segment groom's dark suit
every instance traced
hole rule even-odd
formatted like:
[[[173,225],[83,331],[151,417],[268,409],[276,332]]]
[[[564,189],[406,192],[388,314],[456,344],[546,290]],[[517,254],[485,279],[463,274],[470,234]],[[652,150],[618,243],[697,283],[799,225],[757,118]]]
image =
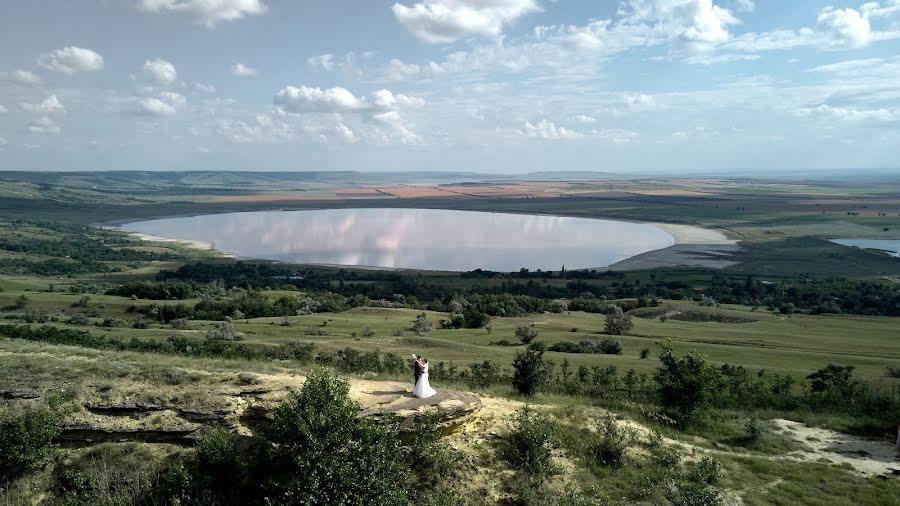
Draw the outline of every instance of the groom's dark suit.
[[[418,381],[423,372],[423,370],[418,360],[414,360],[413,363],[414,385],[415,383],[416,385]]]

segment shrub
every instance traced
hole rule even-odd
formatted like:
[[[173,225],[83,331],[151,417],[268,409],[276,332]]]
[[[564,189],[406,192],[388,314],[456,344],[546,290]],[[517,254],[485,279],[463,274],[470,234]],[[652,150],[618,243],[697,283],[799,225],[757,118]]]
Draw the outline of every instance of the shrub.
[[[14,307],[17,309],[24,309],[29,301],[28,297],[24,294],[22,294],[15,300]]]
[[[364,337],[372,337],[375,335],[375,331],[370,327],[367,326],[362,329],[361,335]]]
[[[170,325],[172,329],[180,330],[184,330],[188,328],[189,324],[189,320],[186,318],[178,318],[171,321]]]
[[[539,331],[530,326],[526,325],[521,325],[516,328],[515,333],[516,337],[524,344],[528,344],[532,341],[539,335]]]
[[[529,349],[516,353],[513,362],[514,374],[512,380],[512,385],[515,390],[523,395],[530,396],[537,392],[545,383],[549,375],[548,368],[543,358],[543,351]]]
[[[412,329],[418,336],[426,336],[432,329],[432,324],[427,318],[426,313],[420,313],[413,322]]]
[[[900,379],[900,366],[896,367],[891,366],[887,366],[886,369],[886,375],[889,379],[890,378]]]
[[[596,463],[617,468],[624,464],[626,451],[636,443],[636,434],[634,430],[628,427],[620,425],[611,414],[606,414],[598,424],[596,440],[589,446],[589,452]]]
[[[306,328],[305,335],[310,336],[322,336],[327,335],[326,331],[323,328],[315,326]]]
[[[721,476],[722,472],[722,467],[720,463],[712,457],[706,456],[691,466],[688,472],[688,479],[695,483],[709,485],[715,484]]]
[[[757,418],[754,417],[748,420],[744,426],[745,430],[745,439],[748,444],[754,443],[760,439],[763,436],[764,430],[763,426]]]
[[[206,335],[207,340],[214,341],[238,341],[243,339],[243,334],[235,331],[233,325],[230,320],[225,320],[227,321],[218,322],[213,325],[213,327],[207,330]]]
[[[516,413],[513,428],[506,439],[504,454],[508,462],[515,468],[525,473],[531,478],[541,481],[558,471],[552,460],[552,451],[558,447],[555,425],[547,415],[539,413],[526,406]]]
[[[393,330],[392,335],[395,337],[402,337],[404,334],[404,330],[399,328]]]
[[[407,504],[407,480],[409,470],[400,450],[396,424],[381,423],[359,416],[360,408],[349,396],[349,384],[323,369],[310,374],[300,391],[292,394],[274,410],[272,421],[264,433],[273,445],[267,453],[273,469],[265,486],[271,501],[281,504],[368,504],[395,505]]]
[[[650,349],[645,347],[641,349],[640,354],[640,359],[646,359],[648,358],[650,353]]]
[[[631,317],[623,312],[622,307],[615,306],[606,316],[604,331],[606,334],[619,335],[629,332],[633,327],[633,323]]]
[[[23,318],[26,323],[46,323],[49,319],[49,315],[45,311],[41,310],[37,310],[29,309],[24,312]]]
[[[415,417],[412,428],[406,437],[406,460],[416,476],[412,492],[421,492],[425,489],[432,489],[442,482],[453,478],[456,473],[456,463],[460,457],[457,451],[442,440],[442,428],[440,424],[440,412],[432,413]]]
[[[693,418],[709,407],[713,396],[720,382],[720,376],[719,371],[708,364],[705,357],[693,350],[681,358],[676,358],[670,343],[662,344],[659,356],[661,366],[655,374],[654,379],[658,386],[658,394],[666,415],[672,418],[682,426],[686,425]]]
[[[90,321],[87,316],[82,313],[78,313],[71,316],[67,322],[71,325],[79,325],[81,326],[90,324]]]
[[[54,439],[62,432],[59,426],[60,418],[58,414],[51,410],[45,409],[36,411],[6,415],[0,418],[0,482],[4,482],[39,468],[55,451]]]
[[[606,354],[613,354],[618,355],[622,354],[622,347],[621,342],[617,339],[608,336],[601,339],[597,345],[601,353]]]
[[[553,299],[547,303],[547,311],[554,313],[561,313],[567,311],[569,307],[569,301],[566,299]]]

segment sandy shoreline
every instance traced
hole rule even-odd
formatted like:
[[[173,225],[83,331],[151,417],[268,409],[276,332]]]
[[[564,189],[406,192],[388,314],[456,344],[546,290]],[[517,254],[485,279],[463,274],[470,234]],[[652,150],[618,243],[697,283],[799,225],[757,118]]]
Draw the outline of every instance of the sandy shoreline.
[[[180,245],[188,248],[206,251],[217,251],[223,255],[228,256],[227,254],[215,249],[214,243],[206,241],[196,240],[175,239],[162,237],[138,232],[128,232],[129,236],[136,238],[142,241],[152,242],[171,243]]]
[[[645,223],[651,225],[668,233],[674,237],[675,241],[675,245],[735,245],[737,241],[728,238],[722,230],[706,228],[692,225],[651,222]]]

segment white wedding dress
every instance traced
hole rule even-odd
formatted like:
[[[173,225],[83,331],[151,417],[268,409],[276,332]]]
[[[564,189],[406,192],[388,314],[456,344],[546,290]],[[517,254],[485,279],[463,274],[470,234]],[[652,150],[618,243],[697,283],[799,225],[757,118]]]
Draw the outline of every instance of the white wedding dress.
[[[413,396],[419,398],[427,398],[436,394],[436,390],[431,387],[429,383],[428,364],[425,364],[421,375],[416,384],[413,392]]]

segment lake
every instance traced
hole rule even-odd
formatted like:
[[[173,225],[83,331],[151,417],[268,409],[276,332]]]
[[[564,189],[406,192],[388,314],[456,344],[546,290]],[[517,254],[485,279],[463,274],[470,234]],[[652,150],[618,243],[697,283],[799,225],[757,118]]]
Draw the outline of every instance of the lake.
[[[900,240],[885,240],[863,239],[832,239],[831,242],[837,243],[842,245],[869,249],[876,249],[885,251],[892,256],[900,257]]]
[[[549,270],[602,267],[648,251],[665,248],[675,243],[674,238],[667,232],[648,224],[566,217],[427,209],[377,209],[367,208],[300,211],[277,211],[232,213],[142,221],[121,225],[124,230],[173,239],[206,241],[214,244],[217,250],[237,256],[300,263],[450,271],[465,271],[477,269],[500,271],[517,271],[521,268]]]

